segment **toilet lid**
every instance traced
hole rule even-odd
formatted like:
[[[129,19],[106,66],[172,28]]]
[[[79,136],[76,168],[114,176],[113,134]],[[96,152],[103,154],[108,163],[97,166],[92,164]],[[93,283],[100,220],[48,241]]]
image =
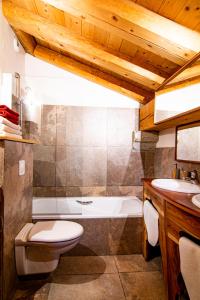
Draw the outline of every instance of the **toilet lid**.
[[[45,221],[43,222],[37,222],[32,228],[29,233],[28,237],[28,241],[43,242],[60,242],[75,239],[81,236],[83,232],[83,227],[79,224],[74,222],[68,221]]]

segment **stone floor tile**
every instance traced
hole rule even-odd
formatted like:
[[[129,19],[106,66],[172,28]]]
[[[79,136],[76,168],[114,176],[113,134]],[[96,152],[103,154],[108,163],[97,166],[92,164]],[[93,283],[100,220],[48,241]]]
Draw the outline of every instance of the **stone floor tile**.
[[[103,274],[99,275],[66,275],[56,276],[56,277],[51,284],[48,300],[108,300],[125,300],[124,294],[118,274]]]
[[[127,273],[132,272],[141,272],[156,271],[160,271],[161,269],[161,261],[160,257],[157,257],[148,262],[145,261],[142,255],[119,255],[115,256],[116,265],[117,265],[118,272],[123,272]]]
[[[146,272],[124,273],[120,273],[120,276],[124,291],[125,292],[126,300],[165,300],[165,294],[164,287],[163,278],[161,273],[157,271],[153,272]]]
[[[50,283],[44,283],[44,284],[31,281],[29,282],[28,282],[25,281],[20,284],[21,285],[18,289],[15,294],[14,300],[48,300],[48,296],[50,288]]]
[[[58,267],[52,276],[56,276],[57,274],[61,275],[62,274],[67,275],[80,274],[78,275],[84,274],[88,274],[109,273],[117,273],[117,270],[114,258],[113,256],[77,256],[75,257],[71,256],[63,256],[65,257],[61,257]]]

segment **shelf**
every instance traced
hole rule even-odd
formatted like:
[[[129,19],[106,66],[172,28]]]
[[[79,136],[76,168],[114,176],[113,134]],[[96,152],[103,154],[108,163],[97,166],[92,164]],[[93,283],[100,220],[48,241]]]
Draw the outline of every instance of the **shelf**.
[[[33,140],[23,139],[22,139],[11,137],[4,136],[0,136],[0,140],[4,140],[18,142],[32,144],[37,144],[39,143]]]

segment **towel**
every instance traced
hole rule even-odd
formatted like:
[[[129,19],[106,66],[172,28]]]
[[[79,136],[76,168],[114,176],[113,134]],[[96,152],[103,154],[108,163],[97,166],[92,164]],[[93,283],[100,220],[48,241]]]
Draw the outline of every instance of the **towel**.
[[[157,244],[159,237],[159,232],[158,225],[159,215],[157,211],[150,202],[146,200],[144,203],[144,220],[146,227],[147,231],[148,241],[150,245],[154,246]]]
[[[16,112],[5,105],[0,105],[0,111],[4,111],[8,112],[13,115],[17,117],[19,117],[19,113]]]
[[[0,131],[2,131],[14,134],[21,135],[21,130],[17,130],[9,126],[2,124],[0,124]]]
[[[1,116],[0,117],[0,124],[3,124],[8,126],[16,130],[21,130],[21,127],[20,126],[15,124],[11,122],[5,118]]]
[[[20,135],[9,133],[4,131],[0,131],[0,137],[8,137],[18,139],[22,139],[22,135]]]
[[[196,300],[200,299],[200,295],[199,297],[200,291],[200,246],[195,243],[189,239],[185,237],[181,237],[179,240],[180,263],[180,267],[183,278],[190,298],[190,300]]]
[[[1,110],[0,111],[0,116],[1,116],[7,119],[13,123],[17,125],[19,124],[19,117],[7,111]]]

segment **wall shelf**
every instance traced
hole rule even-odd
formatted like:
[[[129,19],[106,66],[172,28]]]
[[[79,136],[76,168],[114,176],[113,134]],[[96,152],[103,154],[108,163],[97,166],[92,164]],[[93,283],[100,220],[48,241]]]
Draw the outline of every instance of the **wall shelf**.
[[[24,143],[34,144],[38,144],[39,143],[33,140],[23,139],[10,137],[4,136],[0,136],[0,140],[5,140]]]

